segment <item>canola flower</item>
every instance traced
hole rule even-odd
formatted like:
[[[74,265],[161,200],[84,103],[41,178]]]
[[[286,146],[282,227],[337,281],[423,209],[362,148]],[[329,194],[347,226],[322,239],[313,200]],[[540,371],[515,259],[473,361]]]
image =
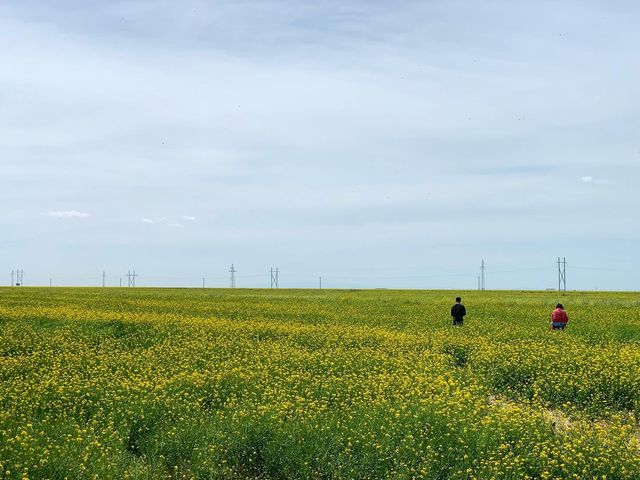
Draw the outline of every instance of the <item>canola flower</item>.
[[[469,292],[464,296],[469,312],[463,329],[452,328],[448,313],[451,294],[444,292],[288,290],[50,289],[0,289],[0,478],[225,478],[298,478],[553,479],[557,478],[640,479],[640,431],[638,425],[640,377],[640,299],[637,294],[569,293],[562,298],[572,318],[567,331],[550,332],[547,317],[557,300],[555,292]]]

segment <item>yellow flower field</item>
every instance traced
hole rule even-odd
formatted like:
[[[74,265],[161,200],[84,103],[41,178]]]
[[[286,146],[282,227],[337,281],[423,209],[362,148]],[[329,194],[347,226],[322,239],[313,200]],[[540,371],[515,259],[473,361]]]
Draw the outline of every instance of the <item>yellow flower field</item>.
[[[633,293],[462,292],[468,313],[463,328],[452,327],[448,311],[457,292],[296,290],[239,290],[0,288],[0,473],[3,478],[73,479],[172,478],[517,479],[639,479],[640,471],[640,295]],[[564,303],[571,320],[566,332],[549,331],[549,314],[558,300]]]

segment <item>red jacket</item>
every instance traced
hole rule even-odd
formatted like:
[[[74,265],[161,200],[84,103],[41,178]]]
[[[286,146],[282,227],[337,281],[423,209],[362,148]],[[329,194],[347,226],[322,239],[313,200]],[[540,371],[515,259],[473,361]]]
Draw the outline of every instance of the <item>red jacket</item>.
[[[552,322],[561,323],[567,323],[569,320],[568,316],[565,310],[564,310],[560,308],[556,308],[551,314],[551,318]]]

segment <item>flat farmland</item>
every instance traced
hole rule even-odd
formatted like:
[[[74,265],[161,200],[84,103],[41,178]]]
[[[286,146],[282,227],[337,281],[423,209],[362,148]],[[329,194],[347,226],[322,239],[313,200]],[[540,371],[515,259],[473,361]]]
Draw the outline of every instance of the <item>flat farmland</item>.
[[[576,292],[491,292],[197,289],[3,288],[0,292],[0,467],[2,478],[99,479],[119,478],[393,479],[537,479],[558,478],[639,479],[640,475],[640,295],[636,293]],[[549,315],[558,301],[564,303],[571,320],[566,331],[549,331]],[[452,327],[448,310],[459,293],[469,312],[462,327]]]

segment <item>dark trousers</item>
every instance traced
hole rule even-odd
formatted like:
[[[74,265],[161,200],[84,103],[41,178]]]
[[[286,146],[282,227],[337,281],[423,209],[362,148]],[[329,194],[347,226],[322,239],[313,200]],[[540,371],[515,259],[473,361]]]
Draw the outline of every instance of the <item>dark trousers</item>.
[[[457,318],[458,317],[453,317],[453,325],[456,326],[462,326],[463,324],[463,317]]]

